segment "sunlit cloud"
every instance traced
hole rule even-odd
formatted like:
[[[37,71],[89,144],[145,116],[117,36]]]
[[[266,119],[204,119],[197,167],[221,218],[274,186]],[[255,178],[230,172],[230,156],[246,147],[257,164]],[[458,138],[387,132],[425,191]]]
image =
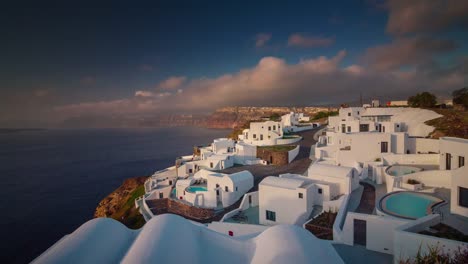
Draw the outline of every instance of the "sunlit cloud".
[[[171,90],[179,88],[186,80],[187,78],[184,76],[175,76],[167,79],[158,84],[158,88],[165,90]]]

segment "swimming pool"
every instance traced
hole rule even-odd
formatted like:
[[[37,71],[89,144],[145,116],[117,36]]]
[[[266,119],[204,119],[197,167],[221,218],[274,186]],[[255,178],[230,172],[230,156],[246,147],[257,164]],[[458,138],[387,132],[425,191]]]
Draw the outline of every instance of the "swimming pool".
[[[194,193],[198,191],[206,192],[207,190],[207,188],[202,186],[190,186],[186,188],[186,191]]]
[[[417,219],[433,213],[433,207],[445,201],[439,198],[426,194],[414,192],[400,191],[390,193],[381,198],[379,202],[378,211],[384,214],[398,217],[408,219]]]
[[[393,166],[388,167],[386,171],[388,175],[395,176],[402,176],[408,174],[419,172],[423,170],[422,168],[417,167],[413,166],[401,165],[393,165]]]

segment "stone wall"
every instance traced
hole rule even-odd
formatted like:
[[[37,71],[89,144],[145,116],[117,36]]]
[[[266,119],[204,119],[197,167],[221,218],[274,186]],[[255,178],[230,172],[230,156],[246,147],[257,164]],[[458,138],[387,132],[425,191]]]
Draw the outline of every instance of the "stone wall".
[[[257,158],[259,158],[268,162],[268,164],[279,165],[287,165],[288,163],[288,153],[287,151],[277,152],[271,150],[258,148],[257,151]]]
[[[159,199],[148,201],[152,210],[153,214],[157,215],[167,213],[176,214],[184,217],[188,219],[200,221],[200,220],[204,220],[212,218],[215,216],[214,210],[212,209],[200,208],[188,205],[178,201],[166,198],[162,198],[164,199]]]

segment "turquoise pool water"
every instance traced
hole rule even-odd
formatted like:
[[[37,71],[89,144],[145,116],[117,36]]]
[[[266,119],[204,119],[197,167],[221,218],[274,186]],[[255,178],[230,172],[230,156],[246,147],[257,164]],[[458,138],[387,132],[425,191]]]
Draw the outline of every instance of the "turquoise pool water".
[[[207,188],[206,187],[196,186],[190,186],[186,188],[187,191],[192,192],[203,191],[207,191]]]
[[[393,165],[387,169],[387,173],[392,176],[400,176],[404,175],[418,172],[422,171],[422,168],[417,167],[413,166],[399,165]]]
[[[439,198],[424,194],[419,193],[407,192],[395,192],[397,193],[392,193],[382,198],[380,202],[381,207],[382,211],[391,215],[397,216],[405,218],[415,219],[420,218],[432,213],[432,206],[443,201]]]

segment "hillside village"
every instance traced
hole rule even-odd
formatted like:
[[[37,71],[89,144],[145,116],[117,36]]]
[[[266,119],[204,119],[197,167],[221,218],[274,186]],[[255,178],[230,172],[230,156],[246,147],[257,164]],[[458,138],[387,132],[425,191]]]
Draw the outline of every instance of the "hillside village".
[[[261,263],[268,259],[277,264],[288,258],[301,263],[310,263],[319,256],[326,263],[357,263],[362,256],[375,263],[401,263],[435,251],[456,258],[468,250],[468,167],[464,166],[468,154],[468,139],[433,134],[440,128],[429,125],[443,116],[432,109],[411,108],[401,104],[381,106],[379,100],[359,107],[342,106],[336,114],[326,117],[326,123],[318,122],[303,113],[292,112],[272,118],[250,122],[236,134],[237,138],[215,138],[210,145],[194,147],[193,153],[177,158],[174,166],[156,172],[144,182],[144,194],[134,200],[133,206],[147,222],[141,230],[131,231],[106,219],[96,219],[89,221],[69,236],[86,243],[91,241],[98,246],[111,242],[120,249],[113,253],[107,252],[101,256],[104,261],[120,256],[117,260],[127,263],[146,262],[155,259],[165,262],[181,262],[194,257],[207,262],[223,259],[228,263],[237,263],[238,258],[246,262]],[[37,259],[37,263],[62,260],[67,255],[57,253],[64,249],[85,256],[92,255],[92,250],[64,238]],[[173,247],[186,249],[183,255],[172,251]],[[279,246],[288,240],[288,247]],[[157,237],[159,242],[155,244],[151,240]],[[95,231],[99,226],[101,237]]]

